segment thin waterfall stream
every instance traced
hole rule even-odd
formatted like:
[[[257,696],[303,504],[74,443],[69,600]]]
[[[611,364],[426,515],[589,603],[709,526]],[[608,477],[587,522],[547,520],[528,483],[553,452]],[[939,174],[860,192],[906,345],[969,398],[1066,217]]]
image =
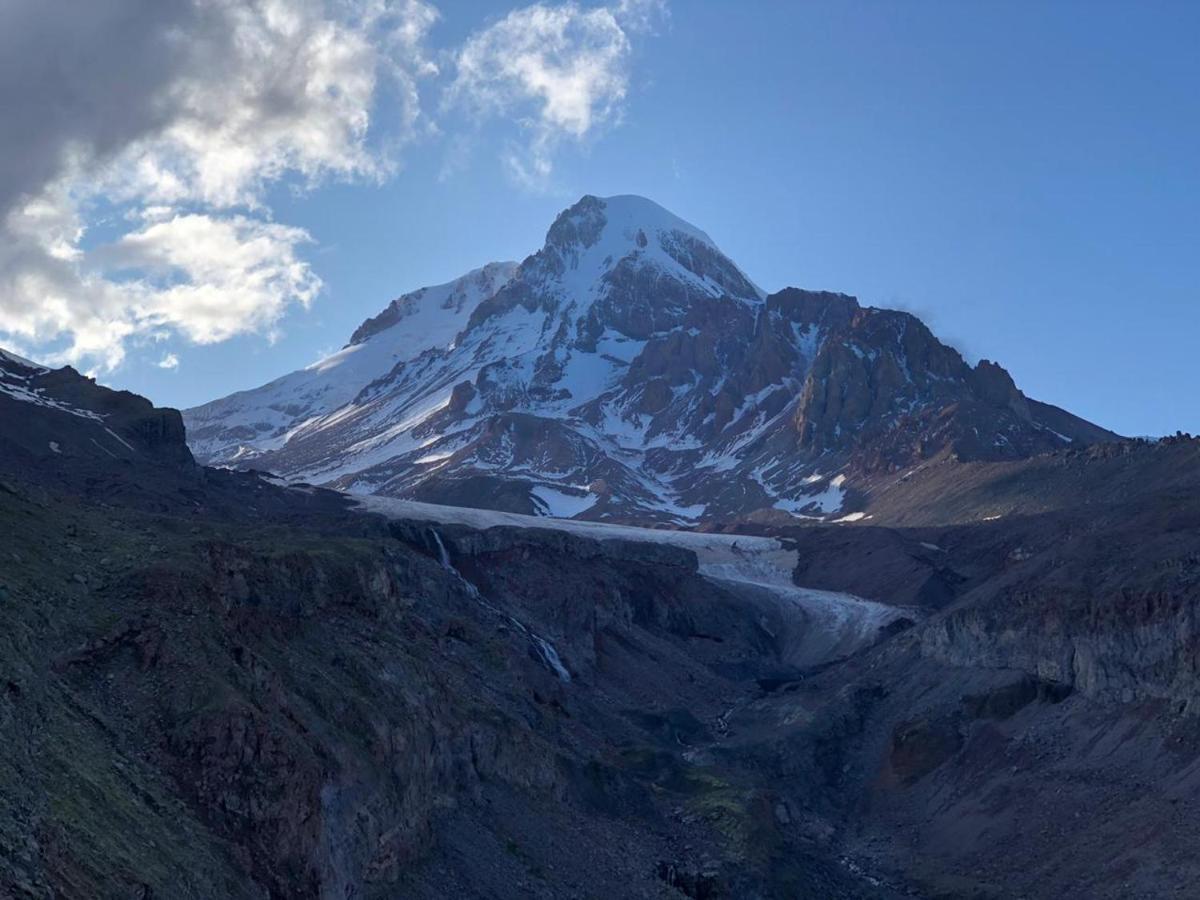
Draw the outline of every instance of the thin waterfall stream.
[[[453,565],[448,551],[438,531],[431,528],[430,530],[438,551],[439,561],[445,571],[453,575],[463,586],[470,596],[490,611],[504,618],[530,640],[539,660],[563,682],[571,682],[571,676],[552,643],[534,632],[522,622],[486,599],[475,585],[471,582]]]

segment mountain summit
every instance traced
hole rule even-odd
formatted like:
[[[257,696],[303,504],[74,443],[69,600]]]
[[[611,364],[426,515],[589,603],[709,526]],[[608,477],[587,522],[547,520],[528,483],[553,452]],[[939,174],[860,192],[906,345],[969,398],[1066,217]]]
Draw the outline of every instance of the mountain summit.
[[[269,469],[283,476],[366,493],[570,517],[682,523],[752,518],[857,519],[881,480],[936,457],[980,460],[1013,459],[1114,436],[1074,416],[1023,396],[1003,367],[986,360],[972,367],[909,313],[863,307],[850,295],[788,289],[766,296],[704,232],[643,197],[584,197],[554,220],[542,248],[519,264],[493,263],[447,284],[404,295],[358,329],[345,349],[301,372],[185,412],[193,450],[205,462]]]

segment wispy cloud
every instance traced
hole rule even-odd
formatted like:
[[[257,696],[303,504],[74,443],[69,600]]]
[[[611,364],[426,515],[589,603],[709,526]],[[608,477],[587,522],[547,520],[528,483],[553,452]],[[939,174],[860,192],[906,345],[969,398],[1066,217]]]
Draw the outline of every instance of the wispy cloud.
[[[454,58],[455,76],[446,94],[447,105],[464,107],[480,120],[507,117],[515,122],[522,134],[508,145],[502,156],[511,174],[521,183],[534,186],[546,183],[552,171],[555,153],[564,140],[578,141],[619,121],[629,88],[632,34],[649,29],[665,12],[665,4],[646,0],[623,0],[615,5],[586,8],[572,2],[556,5],[535,4],[517,10],[471,36]]]

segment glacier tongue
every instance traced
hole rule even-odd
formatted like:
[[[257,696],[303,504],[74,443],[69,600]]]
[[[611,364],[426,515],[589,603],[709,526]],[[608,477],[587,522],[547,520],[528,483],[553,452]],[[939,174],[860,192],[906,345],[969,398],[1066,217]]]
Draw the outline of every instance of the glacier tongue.
[[[901,618],[920,619],[921,611],[879,603],[849,594],[799,587],[791,580],[798,553],[775,538],[640,528],[599,523],[556,520],[413,502],[373,496],[359,501],[362,508],[389,518],[462,525],[482,529],[499,526],[543,529],[551,528],[595,540],[622,540],[671,545],[695,552],[701,575],[733,590],[770,594],[783,606],[786,621],[794,618],[796,636],[785,649],[790,663],[805,666],[819,665],[854,653],[878,641],[882,629]],[[564,681],[571,680],[553,645],[514,619],[514,626],[536,643],[541,661]],[[443,567],[457,575],[438,529],[430,527]],[[472,595],[484,602],[472,584],[466,582]]]

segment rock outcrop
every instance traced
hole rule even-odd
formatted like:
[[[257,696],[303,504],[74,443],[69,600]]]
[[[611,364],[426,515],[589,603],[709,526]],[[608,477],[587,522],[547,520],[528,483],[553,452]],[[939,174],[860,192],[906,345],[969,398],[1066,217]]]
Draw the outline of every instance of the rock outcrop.
[[[22,427],[7,429],[0,439],[6,441],[14,452],[18,448],[36,460],[65,456],[146,461],[173,466],[193,466],[181,414],[176,410],[155,407],[149,400],[128,392],[110,390],[69,367],[52,370],[0,351],[0,415],[14,422],[19,420]]]

